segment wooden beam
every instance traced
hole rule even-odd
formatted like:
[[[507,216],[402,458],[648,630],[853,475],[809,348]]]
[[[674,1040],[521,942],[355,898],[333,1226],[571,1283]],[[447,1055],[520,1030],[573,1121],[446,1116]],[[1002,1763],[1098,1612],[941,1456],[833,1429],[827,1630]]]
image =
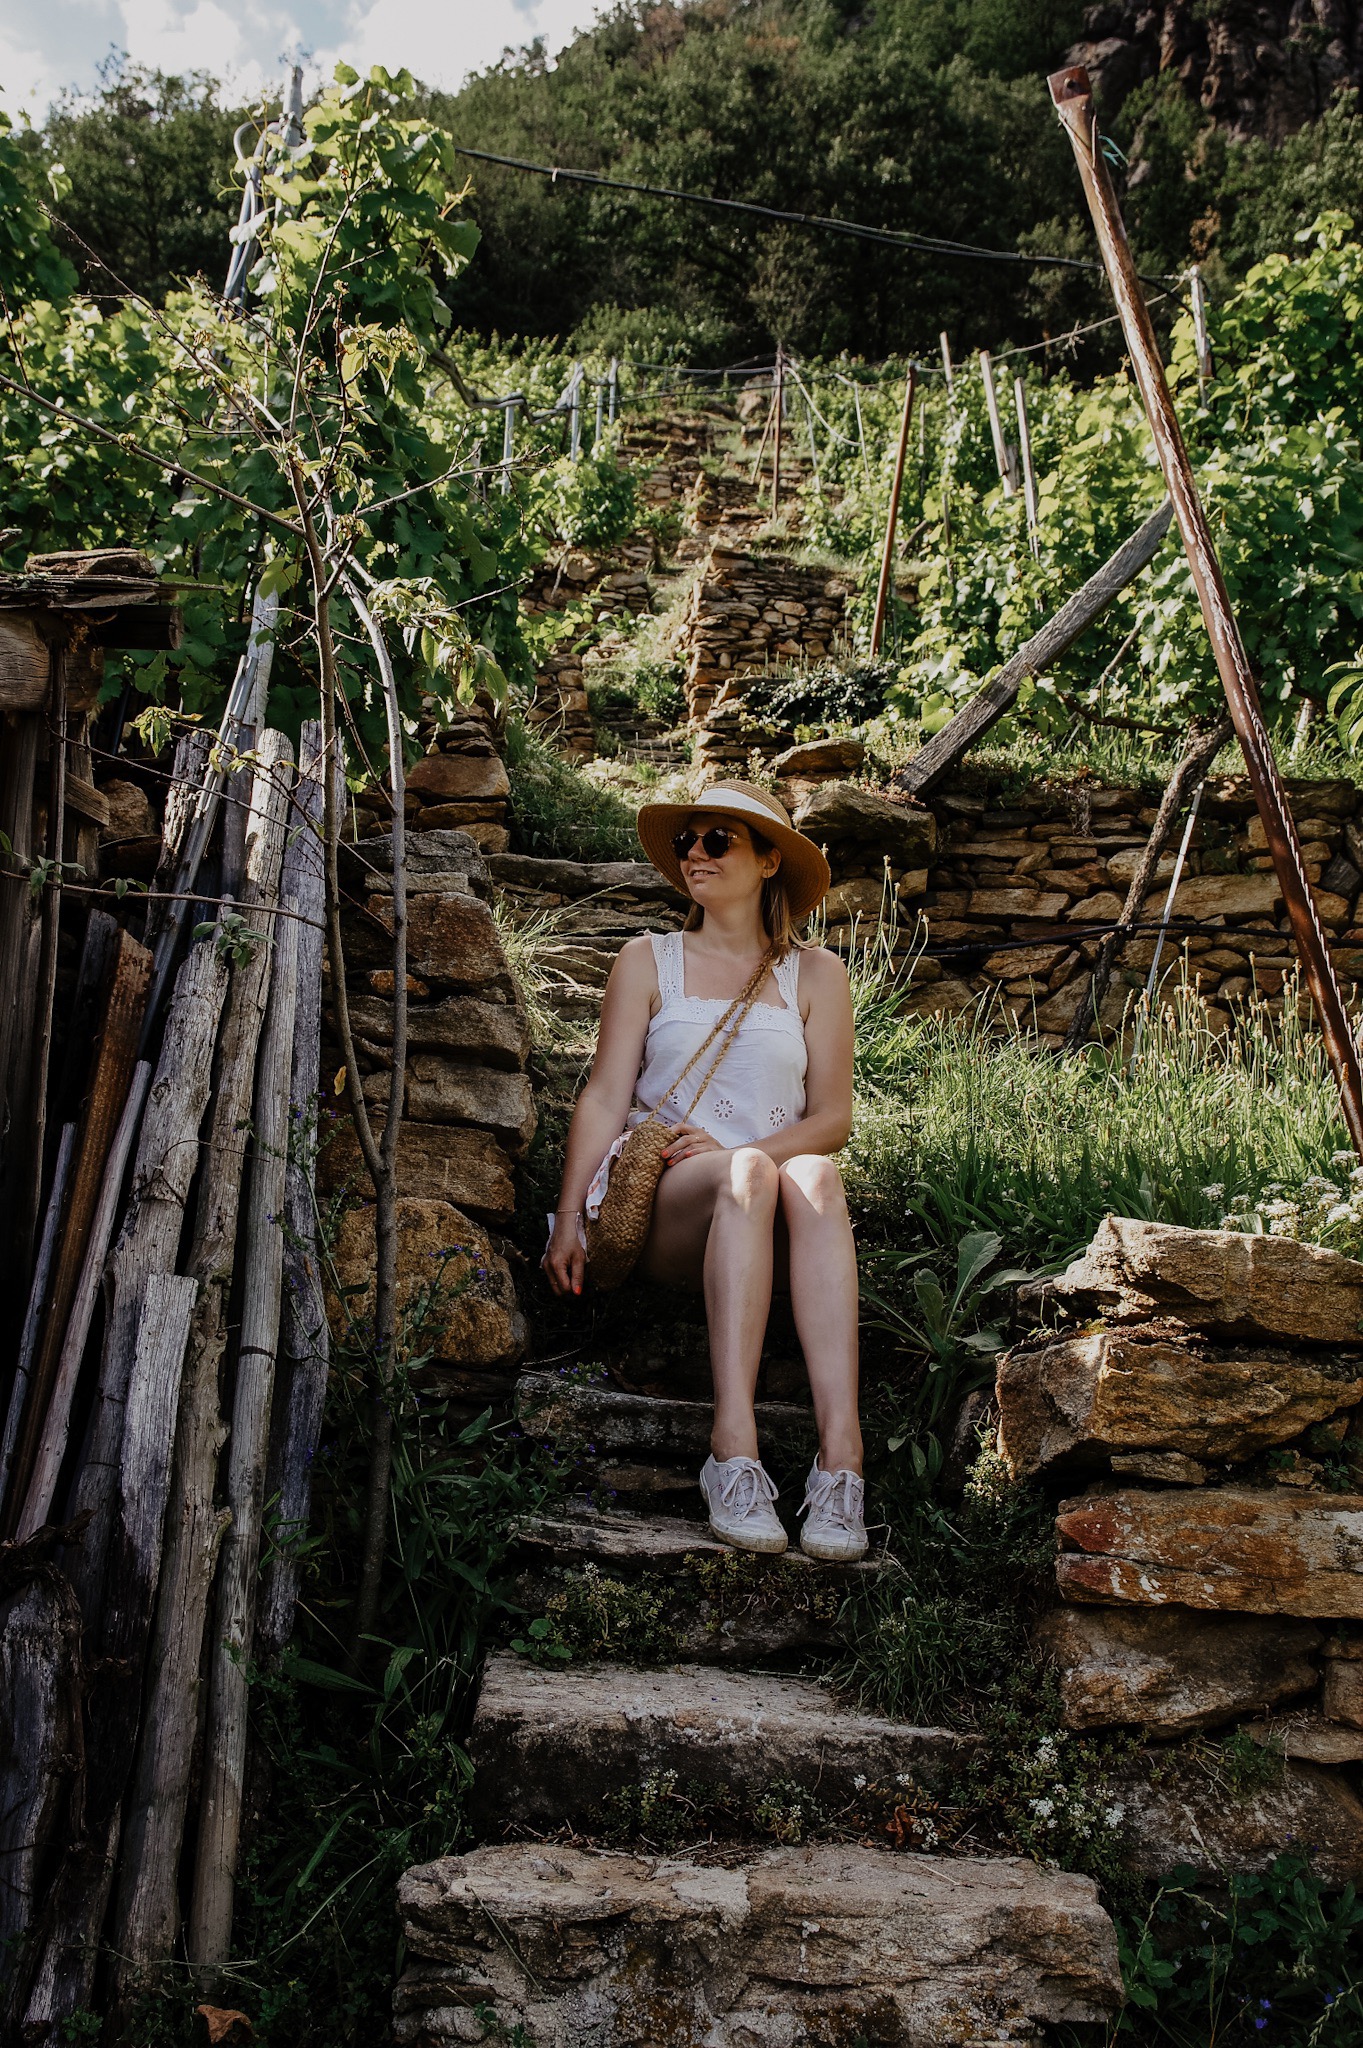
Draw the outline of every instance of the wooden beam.
[[[1124,544],[944,727],[891,780],[895,790],[920,797],[937,785],[965,753],[1009,711],[1025,679],[1044,672],[1097,618],[1106,607],[1152,559],[1170,526],[1173,511],[1167,499]]]

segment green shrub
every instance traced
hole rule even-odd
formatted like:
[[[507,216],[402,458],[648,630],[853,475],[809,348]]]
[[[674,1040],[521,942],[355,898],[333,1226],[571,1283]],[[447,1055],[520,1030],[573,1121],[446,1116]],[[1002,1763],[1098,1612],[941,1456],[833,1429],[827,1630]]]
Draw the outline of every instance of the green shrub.
[[[512,832],[518,850],[529,854],[583,861],[627,860],[640,857],[633,811],[610,791],[598,786],[515,718],[508,724],[506,757],[512,785]]]

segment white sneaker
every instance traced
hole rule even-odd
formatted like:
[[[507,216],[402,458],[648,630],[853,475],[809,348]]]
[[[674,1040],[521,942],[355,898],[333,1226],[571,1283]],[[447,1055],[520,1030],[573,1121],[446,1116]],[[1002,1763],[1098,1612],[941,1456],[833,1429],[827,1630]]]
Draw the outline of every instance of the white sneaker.
[[[700,1487],[708,1508],[710,1529],[717,1539],[750,1552],[778,1554],[788,1549],[788,1537],[771,1505],[778,1491],[759,1461],[741,1456],[720,1462],[710,1455],[700,1475]]]
[[[864,1522],[864,1480],[847,1468],[831,1473],[821,1470],[816,1459],[807,1480],[806,1495],[800,1511],[809,1515],[801,1535],[801,1548],[809,1557],[832,1562],[855,1562],[864,1556],[869,1545]]]

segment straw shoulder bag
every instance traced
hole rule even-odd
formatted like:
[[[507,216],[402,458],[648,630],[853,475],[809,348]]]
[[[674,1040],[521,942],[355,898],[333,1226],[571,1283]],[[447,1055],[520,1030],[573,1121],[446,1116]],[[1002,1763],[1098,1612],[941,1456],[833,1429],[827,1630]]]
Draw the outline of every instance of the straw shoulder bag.
[[[610,1169],[606,1190],[597,1217],[585,1219],[588,1262],[594,1283],[605,1291],[619,1287],[635,1267],[648,1236],[658,1184],[665,1167],[663,1156],[674,1126],[661,1120],[654,1109],[629,1135]],[[661,1100],[673,1099],[688,1075],[718,1040],[718,1049],[680,1122],[688,1122],[751,1009],[771,967],[772,954],[768,951],[744,990],[736,997]]]

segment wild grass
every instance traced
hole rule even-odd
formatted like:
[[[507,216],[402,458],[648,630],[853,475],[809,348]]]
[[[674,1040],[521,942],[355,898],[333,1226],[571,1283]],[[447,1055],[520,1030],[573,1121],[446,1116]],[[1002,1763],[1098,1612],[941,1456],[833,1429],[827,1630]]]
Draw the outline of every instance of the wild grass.
[[[1015,1031],[992,1030],[988,1017],[914,1019],[897,1010],[887,975],[872,962],[853,975],[858,1007],[857,1120],[848,1158],[848,1183],[867,1244],[955,1247],[970,1230],[996,1230],[1010,1261],[1057,1266],[1079,1251],[1106,1212],[1213,1228],[1230,1209],[1254,1209],[1270,1186],[1291,1194],[1315,1175],[1326,1175],[1347,1138],[1320,1038],[1288,1011],[1278,1019],[1253,1009],[1228,1041],[1212,1034],[1197,998],[1181,990],[1153,1014],[1134,1071],[1121,1048],[1090,1047],[1081,1057],[1061,1057]]]
[[[506,760],[511,781],[513,835],[517,850],[534,856],[589,861],[632,859],[638,854],[633,809],[616,794],[587,777],[515,718],[508,722]]]

